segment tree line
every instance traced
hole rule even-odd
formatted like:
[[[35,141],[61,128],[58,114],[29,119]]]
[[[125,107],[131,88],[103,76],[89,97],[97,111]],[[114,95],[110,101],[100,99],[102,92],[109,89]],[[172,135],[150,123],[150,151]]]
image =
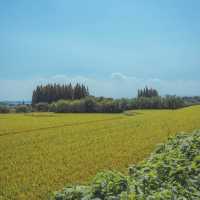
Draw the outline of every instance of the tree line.
[[[185,104],[184,100],[180,97],[178,97],[174,95],[168,95],[164,97],[159,96],[149,97],[145,97],[135,98],[131,100],[129,106],[130,104],[130,109],[176,109],[181,108],[187,105]]]
[[[150,88],[146,87],[143,89],[138,90],[138,97],[129,99],[125,98],[117,99],[101,97],[95,97],[90,95],[89,92],[88,87],[80,84],[75,84],[73,87],[72,84],[64,85],[53,84],[49,84],[45,86],[38,86],[33,92],[32,105],[18,105],[14,108],[12,108],[12,112],[32,112],[36,111],[43,112],[55,112],[62,113],[79,112],[83,113],[88,112],[111,113],[115,113],[122,112],[127,110],[136,109],[175,109],[190,105],[193,105],[184,98],[174,96],[169,96],[161,97],[157,90]],[[0,113],[5,113],[10,112],[10,107],[0,106]]]
[[[112,113],[126,111],[124,110],[139,109],[176,109],[185,106],[184,100],[182,98],[174,96],[169,96],[161,97],[156,89],[146,87],[138,90],[138,94],[137,98],[127,99],[128,98],[116,99],[100,97],[99,98],[90,96],[89,92],[88,87],[77,83],[74,87],[71,83],[67,85],[60,85],[56,84],[52,85],[51,84],[44,86],[38,86],[35,91],[34,89],[32,103],[34,107],[34,110],[38,111],[63,112],[108,112]]]
[[[175,109],[180,108],[185,106],[184,102],[180,97],[172,96],[167,96],[163,97],[158,96],[154,97],[144,97],[128,99],[124,98],[122,99],[102,98],[104,97],[99,98],[93,97],[87,97],[83,99],[71,101],[67,100],[60,100],[57,102],[53,103],[49,105],[49,111],[51,112],[64,113],[76,112],[83,113],[91,112],[90,113],[98,112],[96,113],[117,113],[122,112],[127,110],[140,109]]]
[[[89,96],[89,89],[85,85],[77,83],[77,84],[73,86],[70,82],[69,84],[62,84],[64,85],[56,84],[50,84],[43,86],[42,85],[38,86],[37,87],[33,92],[32,97],[32,104],[34,105],[41,102],[51,103],[57,101],[61,99],[68,100],[74,100],[84,98],[88,96]]]
[[[127,99],[128,98],[116,99],[108,98],[100,97],[100,98],[88,96],[89,97],[81,99],[74,101],[65,101],[61,100],[57,102],[52,103],[49,108],[50,111],[57,112],[109,112],[111,113],[122,112],[126,110],[137,109],[175,109],[183,107],[186,105],[184,101],[181,97],[174,96],[170,96],[168,95],[164,97],[161,97],[156,89],[146,87],[143,89],[139,89],[137,98]]]
[[[158,97],[159,95],[157,90],[156,89],[148,88],[147,86],[143,89],[138,89],[138,98],[143,97]]]

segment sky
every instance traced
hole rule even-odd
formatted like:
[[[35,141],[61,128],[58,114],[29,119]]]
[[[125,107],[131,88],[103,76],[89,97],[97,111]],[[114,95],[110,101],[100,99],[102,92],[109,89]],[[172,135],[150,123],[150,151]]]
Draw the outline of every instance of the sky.
[[[170,0],[166,1],[152,0],[103,0],[99,1],[91,0],[58,0],[36,0],[32,1],[22,0],[0,0],[0,100],[30,100],[33,90],[37,84],[79,82],[88,85],[92,94],[99,96],[107,96],[116,98],[125,97],[135,97],[138,88],[146,86],[157,88],[161,95],[169,94],[186,95],[200,95],[200,11],[200,0]]]

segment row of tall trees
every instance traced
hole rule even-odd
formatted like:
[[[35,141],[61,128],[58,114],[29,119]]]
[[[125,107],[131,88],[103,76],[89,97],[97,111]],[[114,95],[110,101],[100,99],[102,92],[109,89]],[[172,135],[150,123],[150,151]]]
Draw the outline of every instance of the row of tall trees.
[[[164,97],[159,96],[159,94],[157,90],[152,88],[148,88],[147,85],[145,88],[141,89],[138,90],[138,97],[132,100],[131,103],[131,109],[176,109],[185,106],[185,103],[183,99],[179,97],[173,95],[173,96],[168,95]]]
[[[176,109],[182,107],[186,105],[184,100],[180,97],[172,96],[161,97],[156,89],[146,87],[142,89],[138,90],[138,97],[131,99],[116,99],[100,97],[98,98],[90,96],[89,91],[87,87],[81,84],[77,84],[73,86],[71,83],[67,85],[49,84],[45,86],[39,86],[34,90],[32,100],[33,108],[37,111],[43,111],[66,112],[121,112],[125,110],[134,109]]]
[[[68,100],[74,100],[84,98],[88,96],[89,96],[89,89],[85,85],[77,83],[77,84],[73,86],[71,83],[69,84],[62,84],[64,85],[56,84],[50,84],[43,86],[42,85],[38,86],[37,87],[33,92],[32,99],[32,104],[34,105],[40,102],[44,102],[49,103],[57,101],[61,99]]]
[[[157,90],[156,89],[148,88],[147,86],[143,89],[139,89],[138,92],[138,98],[143,97],[155,97],[159,96],[159,94]]]

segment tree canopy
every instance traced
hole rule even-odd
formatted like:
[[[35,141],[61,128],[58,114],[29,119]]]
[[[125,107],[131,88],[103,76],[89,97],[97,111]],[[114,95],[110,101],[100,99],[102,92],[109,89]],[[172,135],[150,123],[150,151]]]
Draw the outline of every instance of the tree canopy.
[[[62,84],[64,85],[56,84],[50,84],[43,86],[42,85],[38,86],[37,87],[33,92],[32,99],[32,104],[34,105],[38,103],[43,102],[51,103],[55,101],[57,101],[61,99],[68,100],[74,100],[84,98],[88,96],[89,96],[89,89],[85,85],[77,83],[77,84],[73,86],[70,82],[69,84]]]
[[[159,96],[159,94],[157,90],[156,89],[148,88],[147,86],[143,89],[138,89],[138,98],[143,97],[155,97]]]

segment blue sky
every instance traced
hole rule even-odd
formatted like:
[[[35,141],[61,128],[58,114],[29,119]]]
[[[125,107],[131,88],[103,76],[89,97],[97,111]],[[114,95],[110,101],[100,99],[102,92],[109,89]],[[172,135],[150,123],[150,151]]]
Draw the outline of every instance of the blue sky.
[[[38,83],[77,81],[87,83],[95,95],[103,95],[117,97],[130,97],[136,94],[137,87],[142,87],[146,84],[158,88],[162,94],[195,95],[200,95],[200,61],[199,57],[200,47],[200,1],[174,0],[163,1],[155,0],[150,1],[144,0],[103,0],[99,1],[89,0],[76,0],[72,1],[64,0],[57,1],[53,0],[34,1],[20,0],[0,0],[0,100],[31,99],[31,92]]]

